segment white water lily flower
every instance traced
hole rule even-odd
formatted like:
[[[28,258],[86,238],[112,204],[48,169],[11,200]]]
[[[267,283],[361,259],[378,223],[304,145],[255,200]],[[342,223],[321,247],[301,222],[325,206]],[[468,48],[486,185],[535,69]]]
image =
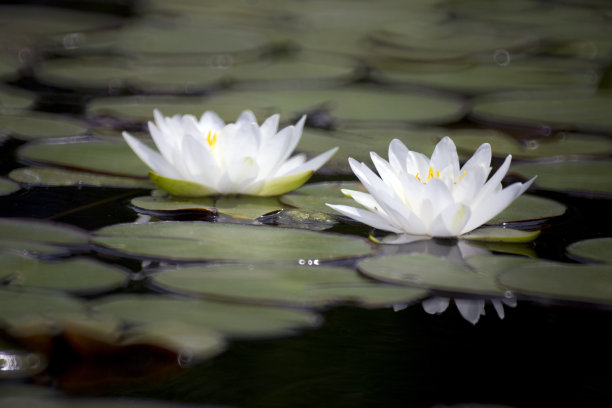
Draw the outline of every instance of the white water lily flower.
[[[502,211],[531,185],[534,178],[525,183],[515,183],[502,189],[501,181],[508,170],[512,155],[508,155],[498,171],[487,181],[491,168],[491,146],[487,143],[482,144],[461,169],[455,145],[449,137],[444,137],[436,146],[430,160],[423,154],[411,151],[400,141],[396,139],[391,142],[389,148],[389,163],[372,151],[371,158],[380,176],[378,176],[364,164],[349,157],[350,166],[369,193],[343,189],[343,193],[365,208],[359,208],[343,205],[326,204],[342,214],[378,229],[414,237],[455,237],[470,232],[488,221]]]
[[[191,115],[165,117],[156,109],[154,115],[155,123],[149,122],[148,127],[159,153],[124,131],[123,137],[134,151],[152,170],[149,174],[152,181],[172,195],[181,196],[204,196],[218,194],[241,194],[259,196],[279,195],[299,187],[334,154],[337,148],[332,149],[308,161],[305,155],[300,154],[290,157],[301,137],[305,119],[304,115],[295,126],[289,126],[278,132],[279,114],[271,115],[260,127],[252,111],[244,111],[235,123],[225,124],[214,112],[206,111],[199,120]]]

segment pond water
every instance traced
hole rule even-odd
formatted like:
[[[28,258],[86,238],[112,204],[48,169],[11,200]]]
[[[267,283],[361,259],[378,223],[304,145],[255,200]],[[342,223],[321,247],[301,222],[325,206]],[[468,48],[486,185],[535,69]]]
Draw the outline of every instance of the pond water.
[[[612,9],[608,1],[385,0],[377,2],[338,0],[244,1],[86,1],[1,2],[0,11],[0,406],[105,406],[362,407],[473,407],[612,406],[610,385],[612,300],[612,220],[609,213],[612,190]],[[482,142],[491,143],[495,170],[509,153],[514,157],[504,185],[538,176],[528,192],[487,224],[505,240],[433,239],[405,244],[388,244],[381,232],[337,214],[324,203],[352,203],[339,189],[361,189],[347,162],[349,156],[371,165],[370,150],[385,158],[390,141],[395,138],[428,157],[445,134],[454,140],[463,163]],[[147,124],[156,108],[166,115],[216,112],[228,123],[250,108],[260,121],[278,112],[285,127],[307,114],[306,126],[296,150],[312,157],[337,145],[341,149],[301,188],[277,197],[169,197],[148,181],[147,168],[120,137],[124,130],[148,142]],[[508,243],[510,232],[521,238]]]

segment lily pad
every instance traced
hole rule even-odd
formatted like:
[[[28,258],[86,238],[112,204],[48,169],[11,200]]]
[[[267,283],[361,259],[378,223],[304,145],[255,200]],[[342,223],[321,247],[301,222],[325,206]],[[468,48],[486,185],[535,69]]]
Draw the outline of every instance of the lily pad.
[[[612,153],[612,142],[608,137],[588,134],[562,132],[543,138],[525,140],[520,142],[508,135],[498,132],[490,132],[485,135],[468,132],[463,132],[458,134],[453,134],[453,139],[459,151],[471,154],[483,143],[487,142],[491,145],[493,154],[500,157],[510,154],[517,158],[525,159],[547,157],[569,157],[577,155],[596,155],[603,156]]]
[[[567,251],[569,254],[580,258],[602,262],[612,263],[612,238],[608,237],[604,237],[602,238],[596,238],[579,241],[572,244],[567,247]]]
[[[397,255],[367,258],[357,264],[358,269],[367,276],[378,280],[421,288],[452,292],[476,294],[490,296],[498,296],[503,295],[504,289],[496,284],[495,274],[487,270],[472,270],[468,265],[455,261],[426,254],[413,253]]]
[[[30,107],[34,102],[36,98],[36,94],[26,91],[19,89],[11,88],[0,86],[0,109],[2,109],[4,114],[10,112],[10,110],[24,109]]]
[[[236,91],[216,94],[207,99],[190,97],[175,98],[161,97],[120,97],[99,99],[91,103],[88,112],[92,115],[104,115],[141,122],[151,119],[153,109],[157,108],[166,115],[183,114],[193,114],[199,116],[207,109],[216,111],[225,121],[233,121],[247,107],[253,111],[257,117],[262,118],[278,112],[284,119],[317,109],[329,110],[331,116],[342,122],[359,121],[413,123],[449,123],[461,118],[465,112],[465,107],[462,101],[453,96],[409,91],[384,91],[379,89],[364,87],[315,90],[297,90],[293,91],[272,89],[264,91]],[[364,99],[370,103],[363,105]]]
[[[487,242],[498,242],[519,243],[530,242],[534,240],[539,236],[540,232],[539,230],[535,231],[525,231],[508,228],[492,227],[482,227],[460,236],[463,239]]]
[[[153,282],[165,289],[190,294],[198,294],[210,298],[258,304],[320,307],[348,301],[355,302],[359,304],[387,306],[397,303],[410,303],[425,296],[426,291],[389,285],[374,284],[358,275],[354,269],[313,265],[309,266],[268,264],[219,264],[203,266],[197,265],[162,270],[153,276]]]
[[[153,184],[147,180],[129,177],[113,176],[48,167],[25,167],[13,170],[9,173],[9,177],[13,180],[26,185],[33,186],[84,186],[103,187],[126,188],[154,188]]]
[[[0,177],[0,196],[8,195],[13,193],[19,190],[20,188],[19,184],[17,184],[10,180],[2,177]]]
[[[511,166],[511,171],[525,178],[530,178],[537,175],[535,183],[538,186],[545,189],[577,192],[579,193],[612,194],[612,162],[608,161],[593,161],[583,160],[581,161],[565,161],[545,163],[535,163],[515,164]]]
[[[33,219],[11,218],[0,218],[0,239],[24,240],[45,243],[63,245],[80,245],[87,244],[89,238],[89,234],[83,230],[73,226],[59,223]]]
[[[61,143],[54,142],[38,143],[30,143],[25,145],[18,150],[18,157],[23,160],[66,167],[76,169],[122,176],[145,177],[148,173],[149,169],[134,153],[127,144],[121,141],[103,140],[99,139],[93,140],[86,140],[76,139],[69,142],[65,141]]]
[[[27,140],[41,138],[49,138],[74,136],[82,134],[87,131],[87,127],[82,123],[72,118],[59,115],[47,114],[28,112],[27,114],[11,115],[0,115],[0,133],[8,134],[16,138]]]
[[[492,219],[487,222],[487,224],[512,223],[556,217],[565,213],[567,207],[560,203],[550,199],[529,195],[523,195],[518,198],[508,207],[503,211]]]
[[[492,61],[485,63],[477,64],[467,68],[441,72],[415,72],[384,70],[381,74],[382,78],[395,82],[408,83],[443,90],[468,94],[475,94],[496,91],[531,89],[553,89],[578,87],[595,89],[598,78],[595,72],[597,65],[584,63],[581,70],[576,70],[576,64],[573,60],[557,59],[531,59],[515,61],[505,61],[500,65]]]
[[[301,260],[318,260],[322,261],[369,255],[373,250],[366,241],[355,237],[293,229],[283,229],[264,226],[253,226],[230,224],[221,224],[193,221],[195,222],[158,222],[147,224],[120,224],[100,229],[92,241],[98,245],[127,255],[144,258],[159,258],[190,261],[203,260],[239,260],[253,262],[267,261],[272,262],[291,262],[296,263]]]
[[[362,191],[366,190],[359,182],[325,182],[306,185],[295,190],[293,193],[284,195],[280,198],[282,203],[306,210],[328,213],[333,213],[334,211],[324,204],[329,203],[351,205],[356,204],[354,200],[343,195],[340,189],[348,189]]]
[[[0,252],[25,255],[37,255],[41,254],[46,255],[54,255],[58,256],[63,255],[67,255],[71,252],[69,248],[38,242],[20,239],[0,238]],[[10,274],[11,270],[7,270],[6,273]],[[0,277],[3,275],[0,272]]]
[[[0,328],[11,330],[14,336],[17,332],[25,335],[25,332],[32,334],[54,335],[58,330],[54,325],[54,316],[61,314],[78,313],[84,313],[86,305],[77,298],[55,292],[31,289],[21,290],[2,288],[0,292]]]
[[[254,197],[248,196],[226,197],[211,198],[211,197],[196,198],[161,196],[144,196],[132,199],[131,204],[142,212],[154,214],[191,211],[202,211],[214,213],[222,213],[236,218],[255,219],[265,214],[281,210],[282,206],[276,197]]]
[[[103,292],[118,288],[126,284],[128,280],[127,272],[118,267],[105,264],[86,258],[74,258],[58,261],[41,261],[29,258],[22,258],[13,268],[9,277],[9,285],[19,288],[26,287],[32,287],[63,290],[68,292],[89,294]],[[7,255],[0,255],[0,264],[5,264]],[[15,263],[12,259],[8,261]]]
[[[612,92],[602,90],[596,93],[592,91],[564,90],[566,91],[534,92],[513,92],[493,94],[477,98],[473,101],[473,109],[471,114],[474,119],[480,121],[540,127],[545,126],[553,129],[564,130],[575,130],[587,132],[612,132],[612,117],[608,114],[612,109]]]
[[[95,310],[112,315],[134,324],[147,324],[167,322],[174,322],[219,331],[231,337],[254,338],[288,335],[293,334],[300,329],[316,327],[320,322],[319,317],[315,314],[302,310],[263,306],[241,305],[210,301],[190,299],[182,299],[156,295],[115,295],[95,301],[91,304]]]
[[[585,265],[548,262],[541,262],[533,265],[524,265],[519,268],[504,271],[498,277],[499,283],[511,289],[517,295],[522,295],[569,301],[612,304],[612,272],[609,265]]]

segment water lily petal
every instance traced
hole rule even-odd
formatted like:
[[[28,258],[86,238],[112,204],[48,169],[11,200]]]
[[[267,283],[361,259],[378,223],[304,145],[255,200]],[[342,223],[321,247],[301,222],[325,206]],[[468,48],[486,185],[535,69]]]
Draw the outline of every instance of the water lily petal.
[[[503,163],[490,179],[487,181],[474,199],[471,205],[475,207],[478,206],[481,201],[486,199],[497,190],[500,186],[501,181],[506,174],[509,168],[511,162],[512,156],[508,155]]]
[[[449,136],[445,136],[437,144],[431,157],[430,166],[441,173],[448,172],[455,175],[459,173],[459,160],[455,144]]]
[[[450,298],[438,297],[431,297],[433,298],[426,299],[422,301],[422,306],[426,313],[431,314],[440,314],[444,312],[449,306]]]
[[[369,211],[362,209],[344,205],[337,205],[326,203],[326,205],[338,212],[348,217],[378,229],[399,233],[403,232],[402,230],[391,224],[387,219]]]
[[[454,299],[457,308],[464,319],[475,325],[478,321],[481,315],[485,315],[485,311],[484,309],[485,303],[484,299]]]
[[[225,127],[225,122],[214,112],[210,111],[206,111],[201,117],[199,121],[199,126],[203,134],[207,134],[209,130],[214,133],[218,132]]]
[[[147,146],[143,143],[126,132],[123,132],[122,134],[127,143],[143,162],[144,162],[152,169],[159,173],[163,174],[168,177],[176,178],[180,178],[180,175],[171,164],[167,162],[165,158],[157,152]]]
[[[292,170],[287,174],[289,175],[302,172],[311,170],[313,172],[317,170],[322,166],[335,154],[339,147],[335,147],[309,160],[298,167]]]
[[[372,195],[364,192],[347,189],[341,189],[341,192],[346,196],[355,200],[356,202],[372,212],[383,212],[383,214],[387,214],[382,209],[378,203],[373,197]]]
[[[456,203],[449,206],[441,212],[431,225],[430,230],[430,235],[442,237],[446,236],[447,237],[458,236],[470,218],[471,212],[469,207],[461,203]]]
[[[274,114],[265,120],[260,127],[262,139],[264,142],[276,135],[277,133],[280,116],[279,114]]]
[[[236,124],[247,123],[257,123],[256,117],[255,116],[252,111],[248,110],[246,110],[241,113],[236,122]]]

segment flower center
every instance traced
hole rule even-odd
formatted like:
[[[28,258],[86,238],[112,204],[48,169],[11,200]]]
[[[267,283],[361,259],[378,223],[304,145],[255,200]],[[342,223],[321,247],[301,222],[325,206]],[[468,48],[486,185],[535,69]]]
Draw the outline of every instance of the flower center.
[[[419,172],[416,173],[415,178],[421,182],[421,183],[426,184],[433,178],[440,178],[440,174],[439,170],[434,171],[433,167],[431,166],[430,165],[428,172],[427,178],[425,179],[421,179]],[[459,181],[460,181],[466,176],[466,172],[464,171],[463,170],[463,174],[458,176]],[[453,179],[453,183],[455,184],[458,182],[454,180]]]
[[[210,147],[213,149],[217,141],[217,133],[213,133],[212,131],[209,131],[207,137],[207,141]]]

